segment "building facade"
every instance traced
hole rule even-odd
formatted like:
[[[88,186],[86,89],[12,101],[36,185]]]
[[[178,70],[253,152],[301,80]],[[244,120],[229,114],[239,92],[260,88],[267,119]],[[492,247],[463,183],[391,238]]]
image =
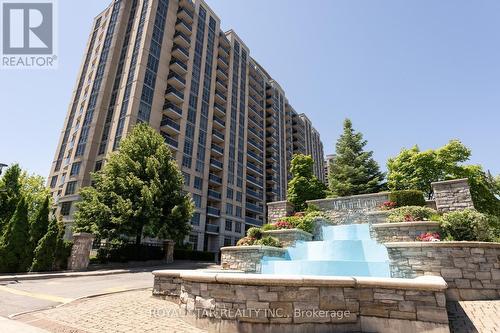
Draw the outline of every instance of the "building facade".
[[[119,148],[119,143],[139,121],[148,123],[161,134],[172,151],[182,170],[185,180],[185,190],[191,193],[196,206],[196,212],[191,222],[193,227],[188,240],[198,250],[217,251],[221,246],[234,244],[250,226],[259,226],[265,223],[266,202],[284,200],[286,196],[290,160],[295,153],[311,154],[315,161],[315,174],[324,181],[324,167],[323,148],[319,135],[305,115],[297,113],[289,103],[282,88],[250,55],[250,50],[233,30],[223,32],[220,27],[220,20],[204,1],[176,0],[114,0],[109,7],[95,18],[48,181],[57,205],[57,211],[67,225],[69,234],[79,189],[91,183],[90,172],[101,170],[107,154]]]

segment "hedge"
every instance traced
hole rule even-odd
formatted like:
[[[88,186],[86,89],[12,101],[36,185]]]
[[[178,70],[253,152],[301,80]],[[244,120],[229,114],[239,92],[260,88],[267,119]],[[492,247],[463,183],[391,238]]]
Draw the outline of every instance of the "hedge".
[[[397,207],[412,206],[426,206],[426,201],[425,201],[423,192],[418,190],[400,190],[398,191],[394,191],[389,194],[389,199],[391,202],[395,202]]]

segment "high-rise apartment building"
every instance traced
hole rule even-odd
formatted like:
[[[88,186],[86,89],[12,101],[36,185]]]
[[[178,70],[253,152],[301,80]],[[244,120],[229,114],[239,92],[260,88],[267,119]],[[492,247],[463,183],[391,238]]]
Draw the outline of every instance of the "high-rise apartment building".
[[[95,18],[82,65],[63,128],[48,182],[57,204],[57,212],[70,227],[80,188],[91,184],[90,173],[102,167],[108,153],[119,148],[119,143],[138,122],[146,122],[159,131],[172,151],[185,177],[185,189],[191,193],[196,206],[196,212],[191,222],[193,229],[188,241],[198,250],[218,251],[221,246],[233,244],[244,234],[247,228],[265,223],[266,208],[265,203],[285,199],[289,176],[288,167],[294,153],[312,154],[316,163],[315,170],[317,177],[324,180],[323,149],[319,135],[305,115],[297,113],[289,103],[282,88],[250,55],[249,49],[234,31],[221,32],[220,20],[204,1],[176,0],[114,0],[108,8]]]

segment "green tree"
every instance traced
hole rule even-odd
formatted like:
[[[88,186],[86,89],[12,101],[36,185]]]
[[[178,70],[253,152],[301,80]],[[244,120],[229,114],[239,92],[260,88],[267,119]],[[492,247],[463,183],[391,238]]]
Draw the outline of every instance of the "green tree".
[[[385,175],[381,172],[378,164],[373,158],[373,151],[364,151],[367,141],[363,139],[362,133],[354,131],[351,120],[347,119],[344,122],[344,128],[343,133],[338,140],[336,144],[336,153],[330,162],[329,183],[330,190],[334,196],[345,196],[380,192],[382,188]]]
[[[176,162],[161,136],[152,128],[144,124],[139,124],[134,129],[131,134],[121,142],[119,151],[112,153],[104,167],[101,171],[93,174],[94,185],[84,188],[80,191],[81,200],[78,204],[78,210],[75,216],[75,230],[94,233],[97,237],[109,239],[120,239],[124,237],[134,237],[137,244],[140,244],[142,236],[155,236],[163,238],[169,238],[180,241],[187,235],[190,229],[189,222],[193,212],[193,205],[190,196],[182,190],[183,178]]]
[[[26,271],[27,267],[26,265],[28,253],[26,245],[29,241],[29,233],[28,210],[26,202],[24,198],[21,198],[14,213],[5,229],[5,231],[0,241],[0,272],[19,272]]]
[[[480,165],[463,165],[471,157],[471,151],[458,140],[451,140],[447,145],[437,149],[431,149],[423,152],[416,146],[410,149],[403,149],[398,156],[388,159],[388,186],[390,190],[394,190],[415,189],[423,191],[430,199],[433,196],[431,184],[433,182],[453,179],[464,178],[468,179],[475,208],[481,212],[498,216],[500,215],[500,200],[494,196],[498,194],[496,185]]]
[[[14,164],[8,168],[5,172],[3,176],[0,180],[0,234],[3,234],[3,229],[9,221],[13,215],[19,201],[21,190],[21,185],[19,181],[21,170],[18,164]]]
[[[54,268],[55,258],[56,251],[60,236],[60,229],[58,223],[56,219],[52,219],[49,225],[46,233],[40,240],[34,252],[32,265],[31,266],[30,271],[35,272],[49,271]]]
[[[314,174],[313,168],[314,166],[314,161],[312,157],[308,155],[297,154],[292,158],[290,170],[293,179],[289,180],[287,197],[290,202],[294,204],[295,210],[302,211],[307,208],[306,200],[311,200],[324,198],[326,195],[326,187]]]
[[[50,190],[45,184],[45,178],[39,175],[31,174],[23,170],[19,176],[20,192],[25,198],[26,202],[28,206],[28,214],[30,223],[33,223],[36,218],[38,213],[43,205],[45,205],[46,198],[49,198],[48,206],[51,206],[51,201]]]
[[[50,197],[46,196],[45,200],[38,210],[33,220],[30,224],[30,240],[28,244],[28,254],[32,254],[28,257],[29,261],[28,266],[31,266],[33,258],[34,252],[40,240],[44,237],[48,230],[49,222],[49,198]]]

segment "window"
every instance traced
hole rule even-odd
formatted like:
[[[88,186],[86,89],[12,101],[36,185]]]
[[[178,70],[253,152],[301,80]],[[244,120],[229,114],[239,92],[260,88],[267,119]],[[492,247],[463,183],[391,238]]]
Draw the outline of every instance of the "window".
[[[234,193],[233,189],[229,188],[227,190],[227,199],[231,199],[232,201]]]
[[[81,162],[74,162],[72,165],[70,173],[70,176],[74,176],[79,174],[80,170]]]
[[[238,202],[242,202],[242,192],[237,191],[239,192],[236,193],[236,199]]]
[[[225,237],[224,240],[224,246],[231,246],[232,244],[232,238],[230,237]]]
[[[242,217],[242,208],[237,206],[236,209],[236,216],[238,217]]]
[[[241,222],[235,222],[235,232],[237,233],[241,233]]]
[[[201,196],[197,194],[193,194],[193,200],[195,204],[195,207],[200,208],[201,208],[202,204],[202,200]]]
[[[100,161],[96,161],[94,171],[97,172],[101,170],[102,168],[103,162],[101,159]]]
[[[68,182],[66,188],[65,195],[71,195],[75,193],[77,182],[75,181],[70,181],[72,182]]]
[[[201,190],[203,185],[203,183],[202,178],[198,177],[195,177],[194,182],[194,187],[197,189]]]
[[[232,231],[232,227],[233,223],[231,220],[226,220],[225,223],[225,230],[228,231]]]
[[[52,188],[54,188],[56,186],[58,177],[57,176],[53,176],[51,179],[50,186]]]
[[[60,212],[62,216],[68,216],[70,214],[72,203],[71,201],[67,202],[63,202],[61,205],[61,210]]]
[[[190,174],[186,173],[187,172],[182,172],[184,179],[184,185],[189,186],[190,186]]]
[[[200,224],[200,213],[194,213],[194,214],[191,220],[191,224],[197,226],[201,225]]]
[[[229,203],[227,203],[226,206],[226,214],[229,215],[233,215],[233,205]]]
[[[192,245],[192,249],[195,250],[197,249],[198,239],[198,235],[189,235],[189,240],[188,242]]]
[[[60,186],[61,186],[65,183],[66,173],[65,173],[63,174],[62,174],[60,182]]]

